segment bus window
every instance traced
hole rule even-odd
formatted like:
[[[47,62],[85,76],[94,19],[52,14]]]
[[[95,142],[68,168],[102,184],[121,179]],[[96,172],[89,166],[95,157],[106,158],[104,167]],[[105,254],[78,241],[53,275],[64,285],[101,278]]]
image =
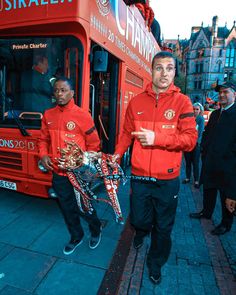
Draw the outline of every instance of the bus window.
[[[5,80],[3,84],[5,85],[5,115],[4,120],[0,120],[0,125],[15,127],[13,117],[16,116],[24,121],[23,124],[28,128],[40,128],[40,122],[42,115],[46,109],[53,107],[55,104],[55,100],[53,96],[53,83],[58,76],[64,75],[70,78],[74,84],[75,88],[75,98],[80,102],[81,95],[82,73],[83,51],[82,45],[80,41],[74,37],[70,36],[66,37],[36,37],[9,39],[0,38],[0,68],[5,68]],[[0,105],[4,104],[2,95],[0,98]]]

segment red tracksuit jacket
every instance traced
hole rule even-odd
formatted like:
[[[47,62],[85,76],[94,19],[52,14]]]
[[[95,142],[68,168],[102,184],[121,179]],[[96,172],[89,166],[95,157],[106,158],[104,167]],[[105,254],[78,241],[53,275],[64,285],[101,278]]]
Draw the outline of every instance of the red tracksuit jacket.
[[[54,172],[59,174],[64,175],[64,172],[57,167],[57,163],[54,158],[60,158],[60,149],[65,147],[66,145],[65,141],[74,141],[80,146],[83,151],[98,151],[100,148],[100,141],[96,130],[92,118],[88,112],[82,109],[75,104],[73,99],[71,99],[68,104],[62,107],[58,106],[55,107],[46,111],[42,119],[41,136],[39,140],[39,155],[41,159],[43,156],[51,154],[54,168]]]
[[[116,148],[115,152],[121,155],[125,152],[132,142],[133,138],[131,132],[136,131],[140,131],[140,127],[151,130],[155,132],[155,139],[154,146],[143,147],[135,137],[134,142],[131,161],[132,165],[132,173],[139,176],[145,176],[154,177],[160,179],[171,179],[179,176],[182,156],[182,151],[189,151],[193,149],[196,143],[197,137],[197,133],[195,119],[193,113],[193,108],[190,99],[181,93],[179,88],[172,84],[167,91],[158,95],[152,90],[152,83],[150,83],[144,92],[131,99],[126,112],[122,136],[120,141]]]

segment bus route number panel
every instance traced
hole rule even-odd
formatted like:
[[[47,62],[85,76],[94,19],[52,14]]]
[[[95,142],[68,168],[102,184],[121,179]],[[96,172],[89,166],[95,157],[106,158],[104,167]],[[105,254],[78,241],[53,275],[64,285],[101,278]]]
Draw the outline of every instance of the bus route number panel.
[[[2,180],[0,180],[0,188],[4,188],[12,190],[17,190],[17,188],[16,183]]]

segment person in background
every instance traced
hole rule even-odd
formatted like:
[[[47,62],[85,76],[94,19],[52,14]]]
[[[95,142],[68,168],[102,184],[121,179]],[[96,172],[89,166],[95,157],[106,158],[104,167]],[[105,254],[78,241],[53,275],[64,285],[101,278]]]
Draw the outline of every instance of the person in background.
[[[122,135],[122,139],[116,147],[114,156],[114,160],[120,158],[132,143],[134,141],[132,156],[132,166],[131,195],[130,199],[131,205],[130,220],[136,231],[133,243],[134,249],[139,249],[143,244],[144,237],[151,232],[151,243],[147,257],[147,264],[149,271],[149,278],[155,285],[161,282],[161,268],[166,262],[169,256],[171,248],[171,233],[174,223],[177,205],[179,188],[179,179],[182,151],[189,151],[193,149],[196,143],[197,137],[196,126],[191,102],[189,98],[181,93],[179,88],[174,85],[175,69],[176,65],[175,60],[171,52],[162,51],[155,55],[152,62],[152,81],[147,86],[145,91],[130,100],[126,113]]]
[[[230,198],[226,198],[226,206],[228,210],[232,213],[235,213],[236,207],[236,198],[234,199]]]
[[[233,214],[226,209],[226,199],[235,197],[236,189],[235,173],[236,169],[236,106],[235,102],[236,92],[236,86],[231,82],[226,82],[221,85],[218,85],[215,90],[219,93],[219,99],[220,109],[213,111],[203,134],[201,146],[202,154],[202,162],[201,181],[203,184],[203,209],[199,212],[190,214],[190,217],[199,219],[204,218],[211,219],[215,207],[218,190],[220,192],[222,215],[221,223],[215,227],[211,232],[214,235],[220,235],[224,234],[230,230],[233,222]]]
[[[203,117],[205,122],[205,124],[206,126],[208,122],[212,111],[210,108],[210,106],[208,102],[207,101],[204,105]]]
[[[61,157],[59,150],[66,147],[66,141],[72,141],[78,144],[83,151],[98,151],[100,148],[100,141],[93,121],[89,113],[76,105],[73,98],[74,93],[71,80],[61,77],[56,80],[54,84],[54,94],[57,103],[56,107],[46,111],[42,119],[41,136],[39,140],[39,153],[43,166],[48,170],[53,172],[53,178],[52,182],[54,190],[58,196],[59,202],[64,218],[66,224],[70,234],[71,238],[69,242],[64,248],[63,253],[66,255],[73,253],[78,246],[83,242],[84,233],[80,221],[80,215],[88,222],[91,235],[89,242],[89,248],[94,249],[99,245],[101,238],[101,224],[94,209],[92,214],[86,213],[82,213],[79,209],[73,187],[64,170],[60,169],[55,159]],[[51,150],[52,157],[48,156]]]
[[[186,184],[190,182],[192,168],[193,168],[194,186],[195,188],[199,188],[199,174],[200,154],[200,147],[202,136],[204,129],[204,119],[202,115],[204,110],[203,106],[198,102],[193,104],[194,115],[196,122],[196,126],[198,133],[198,138],[197,143],[195,147],[192,151],[184,153],[185,160],[186,164],[186,178],[182,181],[184,182],[181,183]]]
[[[48,71],[49,68],[48,59],[45,55],[37,55],[37,53],[34,57],[34,63],[31,71],[28,71],[22,74],[22,93],[24,104],[24,111],[33,112],[38,112],[42,113],[46,110],[54,106],[54,104],[52,101],[53,88],[50,82],[50,77]]]

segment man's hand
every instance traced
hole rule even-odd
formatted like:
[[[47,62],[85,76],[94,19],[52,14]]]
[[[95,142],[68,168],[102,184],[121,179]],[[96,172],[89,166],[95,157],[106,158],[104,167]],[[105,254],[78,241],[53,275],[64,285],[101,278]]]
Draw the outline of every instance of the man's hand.
[[[115,168],[120,161],[120,155],[118,154],[114,154],[110,159],[109,165],[113,168]]]
[[[141,127],[140,130],[142,131],[136,131],[131,133],[132,135],[137,137],[139,140],[142,146],[150,146],[154,145],[155,138],[155,134],[154,131],[146,129],[145,129]]]
[[[236,207],[236,200],[230,199],[231,198],[226,198],[226,206],[228,210],[232,213],[235,211]]]
[[[55,158],[55,159],[58,163],[58,167],[62,170],[66,170],[67,167],[68,169],[67,164],[65,157],[60,157],[62,158]]]
[[[53,168],[53,165],[51,160],[49,156],[44,156],[41,158],[41,162],[42,164],[47,170],[51,170],[52,172]]]

